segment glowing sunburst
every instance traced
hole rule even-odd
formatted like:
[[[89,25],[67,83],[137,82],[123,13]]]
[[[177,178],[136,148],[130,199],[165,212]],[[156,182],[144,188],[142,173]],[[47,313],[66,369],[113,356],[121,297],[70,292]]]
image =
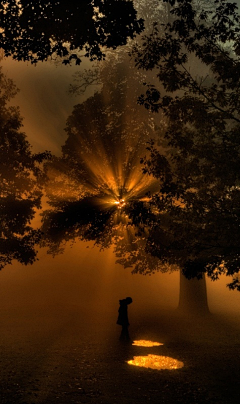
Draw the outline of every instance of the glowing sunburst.
[[[117,205],[118,209],[122,209],[126,204],[125,199],[122,199],[115,201],[114,204]]]
[[[155,127],[152,116],[137,109],[135,96],[125,94],[114,87],[108,77],[100,93],[75,106],[72,115],[68,118],[66,130],[68,136],[62,150],[62,156],[51,161],[48,166],[48,183],[46,192],[51,207],[44,216],[44,228],[48,244],[54,239],[51,245],[58,249],[63,246],[65,242],[76,240],[94,241],[101,248],[113,247],[119,263],[128,266],[135,266],[138,261],[143,267],[151,268],[144,263],[146,255],[145,248],[147,236],[147,211],[148,195],[157,191],[159,186],[156,179],[143,173],[141,158],[145,155],[148,142],[155,137]],[[130,81],[131,87],[133,83],[133,77],[126,77]],[[120,76],[125,72],[119,67]],[[112,74],[112,66],[109,65],[109,73]],[[128,93],[128,85],[123,86]],[[120,83],[125,83],[125,77]]]

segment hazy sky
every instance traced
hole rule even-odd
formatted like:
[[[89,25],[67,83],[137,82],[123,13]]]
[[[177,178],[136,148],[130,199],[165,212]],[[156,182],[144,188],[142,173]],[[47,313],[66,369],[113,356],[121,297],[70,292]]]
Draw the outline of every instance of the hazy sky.
[[[24,130],[27,135],[29,140],[33,147],[34,152],[49,150],[56,154],[60,154],[60,148],[66,138],[64,130],[67,117],[71,114],[74,105],[86,99],[88,95],[92,93],[94,89],[90,89],[86,95],[81,97],[75,97],[68,94],[69,84],[73,82],[73,75],[76,71],[80,71],[91,66],[90,62],[84,61],[81,66],[64,66],[60,64],[48,63],[39,63],[35,66],[29,63],[13,61],[9,58],[2,60],[3,71],[9,78],[13,79],[20,91],[11,103],[20,106],[21,114],[24,119]]]

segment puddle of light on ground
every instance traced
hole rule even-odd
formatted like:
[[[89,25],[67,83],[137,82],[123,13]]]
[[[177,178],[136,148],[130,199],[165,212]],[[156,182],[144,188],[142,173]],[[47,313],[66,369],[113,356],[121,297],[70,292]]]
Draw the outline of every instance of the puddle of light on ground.
[[[134,340],[132,345],[137,346],[146,347],[150,347],[159,346],[163,345],[163,343],[155,342],[147,340],[136,340],[135,342]]]
[[[134,356],[132,360],[127,361],[128,364],[136,366],[142,367],[159,370],[163,370],[167,369],[170,370],[179,369],[183,367],[184,363],[170,357],[155,355],[150,354],[146,356]]]
[[[136,366],[160,370],[169,369],[167,370],[179,369],[183,367],[184,363],[175,359],[170,357],[150,354],[146,355],[148,356],[134,356],[132,360],[127,361],[128,364]],[[163,345],[163,343],[155,342],[148,340],[135,340],[132,345],[136,346],[145,347],[154,347]]]

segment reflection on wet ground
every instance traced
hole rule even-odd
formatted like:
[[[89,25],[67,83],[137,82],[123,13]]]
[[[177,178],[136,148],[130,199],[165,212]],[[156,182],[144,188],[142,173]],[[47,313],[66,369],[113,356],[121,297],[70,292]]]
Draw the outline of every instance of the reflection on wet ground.
[[[152,369],[161,370],[167,369],[169,370],[178,369],[184,367],[184,363],[173,358],[166,356],[162,356],[153,354],[149,354],[146,356],[134,356],[132,360],[127,361],[128,364],[136,366],[148,368]],[[154,342],[150,340],[135,340],[132,345],[136,346],[145,347],[155,347],[159,346],[164,345],[163,343],[155,342]]]
[[[163,343],[155,342],[148,340],[135,340],[132,345],[144,347],[151,347],[163,345]]]
[[[131,365],[148,368],[160,370],[167,369],[171,370],[176,369],[182,368],[184,366],[183,362],[181,362],[177,360],[170,357],[155,355],[150,354],[146,356],[134,356],[133,360],[129,360],[127,363]]]

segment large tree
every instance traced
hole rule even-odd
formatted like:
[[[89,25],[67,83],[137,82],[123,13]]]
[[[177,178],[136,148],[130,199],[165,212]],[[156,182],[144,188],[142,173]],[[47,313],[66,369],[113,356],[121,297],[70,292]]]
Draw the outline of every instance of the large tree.
[[[101,60],[106,49],[113,49],[126,44],[127,40],[143,30],[143,21],[138,19],[131,0],[56,0],[52,1],[46,0],[2,0],[0,4],[0,45],[4,50],[6,56],[11,56],[17,60],[29,61],[33,63],[46,60],[50,57],[60,56],[66,64],[73,60],[80,65],[82,55],[93,60]]]
[[[13,82],[4,75],[0,69],[0,185],[0,269],[9,264],[15,259],[24,264],[33,263],[36,258],[36,251],[35,247],[40,238],[40,231],[32,226],[32,221],[36,212],[41,206],[42,186],[45,179],[44,171],[42,165],[43,160],[50,156],[48,152],[36,154],[31,153],[31,147],[25,135],[21,130],[22,123],[22,119],[18,108],[8,106],[8,101],[16,94],[17,90]]]
[[[147,251],[162,260],[178,264],[186,276],[201,278],[205,272],[214,280],[222,273],[234,277],[228,287],[240,289],[238,274],[240,267],[239,245],[240,193],[239,183],[240,143],[239,132],[240,128],[239,55],[239,17],[237,4],[223,0],[217,0],[213,2],[197,2],[190,0],[163,0],[171,6],[171,20],[164,24],[155,23],[151,34],[144,37],[140,46],[136,45],[133,52],[138,68],[153,71],[158,80],[158,86],[148,82],[146,93],[140,97],[139,102],[154,112],[162,111],[165,116],[166,129],[162,147],[157,147],[154,142],[149,145],[149,155],[143,159],[145,172],[159,180],[160,192],[152,196],[152,206],[158,213],[147,244]]]
[[[59,252],[66,241],[79,239],[93,240],[103,248],[114,244],[120,261],[126,251],[129,259],[128,264],[133,266],[137,262],[143,266],[142,260],[136,258],[136,254],[143,256],[144,250],[140,234],[141,230],[146,233],[141,226],[147,211],[147,192],[156,189],[156,181],[143,175],[140,163],[140,159],[146,149],[146,140],[156,136],[156,129],[151,114],[136,103],[137,95],[141,88],[142,74],[138,74],[130,67],[128,55],[118,55],[117,59],[112,54],[98,73],[102,87],[95,95],[84,102],[75,106],[73,112],[68,119],[66,129],[68,137],[62,148],[62,156],[54,159],[47,165],[49,181],[46,188],[51,208],[43,214],[43,222],[44,242],[49,245],[51,252]]]

